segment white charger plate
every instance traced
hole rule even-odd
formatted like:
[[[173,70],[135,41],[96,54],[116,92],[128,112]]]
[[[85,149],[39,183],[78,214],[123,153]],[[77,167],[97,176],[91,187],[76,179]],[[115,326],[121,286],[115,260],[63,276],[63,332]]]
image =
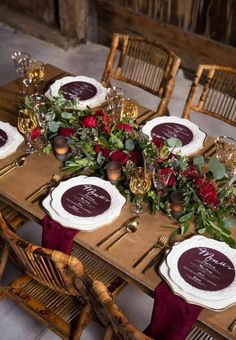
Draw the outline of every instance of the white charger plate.
[[[121,210],[126,201],[125,199],[113,185],[109,182],[96,177],[79,176],[70,179],[65,182],[61,182],[59,186],[54,189],[46,198],[43,202],[43,205],[53,219],[64,226],[76,229],[87,231],[91,231],[110,223],[116,218],[120,215]],[[80,184],[90,184],[98,186],[108,192],[111,198],[111,203],[108,209],[103,212],[102,214],[91,217],[82,217],[73,215],[64,209],[61,202],[61,198],[64,193],[69,189]]]
[[[206,134],[202,131],[201,131],[197,125],[186,119],[181,118],[173,116],[169,117],[163,117],[165,116],[161,117],[158,117],[146,122],[142,129],[143,133],[149,136],[150,140],[152,139],[151,134],[152,129],[156,126],[165,123],[174,123],[179,124],[185,126],[191,130],[193,134],[193,138],[191,142],[185,145],[180,147],[176,147],[173,152],[178,152],[182,154],[187,156],[192,154],[196,152],[203,147],[204,141],[206,137]]]
[[[87,108],[88,105],[91,108],[97,107],[105,102],[107,91],[107,89],[102,86],[103,85],[93,78],[91,78],[83,76],[68,76],[57,80],[51,85],[49,89],[45,94],[47,98],[51,99],[54,97],[58,97],[58,93],[61,87],[62,86],[68,83],[77,81],[86,82],[91,84],[96,87],[97,91],[97,94],[93,97],[87,100],[78,101],[77,108],[82,110]]]
[[[0,129],[1,129],[6,133],[8,138],[6,142],[6,144],[1,147],[0,148],[0,159],[6,158],[7,157],[12,154],[16,152],[16,151],[19,146],[24,140],[23,136],[19,133],[16,127],[14,127],[8,123],[2,122],[0,120]]]
[[[184,280],[184,279],[179,272],[178,266],[178,262],[181,255],[192,248],[208,248],[213,249],[221,253],[227,257],[233,264],[236,270],[236,250],[229,247],[226,243],[218,241],[201,236],[193,236],[193,237],[182,242],[174,246],[166,258],[166,262],[169,268],[169,276],[181,290],[187,293],[200,299],[214,301],[231,298],[236,295],[236,271],[234,278],[233,282],[228,286],[226,288],[214,291],[204,290],[196,288]]]
[[[164,260],[159,268],[160,273],[167,283],[172,291],[177,295],[184,299],[187,303],[194,304],[216,311],[222,311],[228,308],[236,303],[236,296],[234,296],[230,298],[220,300],[212,301],[201,298],[194,296],[180,288],[172,279],[169,274],[169,267],[166,261]]]

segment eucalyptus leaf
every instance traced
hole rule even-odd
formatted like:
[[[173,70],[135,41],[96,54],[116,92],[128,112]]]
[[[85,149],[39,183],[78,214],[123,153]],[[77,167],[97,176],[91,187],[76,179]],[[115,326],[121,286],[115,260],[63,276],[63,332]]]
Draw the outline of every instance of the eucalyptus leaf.
[[[99,165],[100,167],[104,162],[103,155],[101,151],[100,151],[97,156],[97,162]]]
[[[49,130],[52,132],[57,132],[59,128],[59,123],[55,121],[52,121],[49,125]]]
[[[112,144],[118,149],[123,149],[124,147],[124,145],[120,139],[115,136],[115,135],[111,133],[111,136],[109,140],[111,144]]]
[[[218,158],[214,157],[211,157],[209,161],[209,169],[213,174],[214,178],[218,180],[224,178],[225,174],[225,166],[220,162]]]
[[[127,141],[126,139],[125,146],[126,150],[131,151],[133,151],[135,147],[134,141],[130,139],[128,139]]]
[[[61,115],[62,118],[66,119],[70,119],[72,117],[72,113],[66,112],[62,112]]]
[[[197,156],[193,158],[193,164],[196,166],[201,166],[205,164],[205,161],[203,156]]]
[[[182,146],[182,141],[180,139],[173,137],[166,140],[166,141],[169,146],[173,148],[180,147]]]

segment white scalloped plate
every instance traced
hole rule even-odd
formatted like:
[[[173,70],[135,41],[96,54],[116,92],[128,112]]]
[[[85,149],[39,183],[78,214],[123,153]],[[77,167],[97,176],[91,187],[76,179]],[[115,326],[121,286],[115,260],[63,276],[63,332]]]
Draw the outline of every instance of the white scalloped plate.
[[[2,122],[0,120],[0,129],[1,129],[7,134],[8,138],[6,142],[6,144],[1,147],[0,148],[0,159],[6,158],[7,157],[12,154],[16,152],[16,151],[19,146],[24,140],[23,136],[19,133],[16,127],[14,127],[8,123]]]
[[[96,177],[79,176],[70,179],[65,182],[61,182],[59,186],[54,189],[46,198],[43,202],[43,205],[49,213],[53,219],[64,226],[76,229],[87,231],[91,231],[110,223],[120,215],[121,210],[124,205],[126,201],[125,199],[113,185],[109,182]],[[92,217],[84,217],[74,216],[64,209],[61,203],[61,198],[65,191],[72,187],[76,186],[81,184],[92,184],[98,186],[102,188],[108,192],[111,198],[111,205],[106,211],[99,215]]]
[[[193,237],[182,242],[174,246],[166,258],[166,262],[169,268],[169,273],[170,277],[181,290],[194,296],[200,299],[209,300],[216,300],[227,299],[236,296],[236,272],[233,282],[228,286],[226,288],[215,291],[209,291],[196,288],[190,284],[186,282],[179,272],[178,267],[178,261],[181,255],[185,252],[192,248],[209,248],[214,249],[228,257],[231,262],[236,266],[236,250],[229,247],[226,243],[204,237],[194,236]]]
[[[173,116],[169,117],[158,117],[146,122],[142,129],[142,132],[147,135],[148,135],[151,140],[151,132],[154,127],[160,124],[167,123],[175,123],[180,124],[185,126],[191,130],[193,134],[193,140],[189,143],[186,145],[180,147],[176,147],[173,152],[179,152],[183,155],[187,156],[192,154],[196,152],[203,147],[204,141],[206,137],[206,134],[202,131],[201,131],[197,125],[186,119],[181,118]]]
[[[107,92],[106,88],[103,87],[102,84],[93,78],[91,78],[83,76],[68,76],[57,80],[51,85],[49,89],[45,94],[46,98],[52,99],[52,97],[57,97],[60,89],[62,85],[72,82],[78,81],[85,82],[89,83],[96,87],[97,91],[97,94],[93,97],[87,100],[79,101],[78,100],[77,108],[82,110],[87,108],[88,105],[91,108],[97,107],[105,102],[105,100]]]
[[[166,262],[165,260],[164,260],[159,268],[159,271],[164,280],[166,281],[170,288],[173,292],[174,293],[184,299],[187,303],[194,304],[216,311],[222,311],[228,308],[236,303],[236,296],[234,296],[230,298],[219,300],[214,301],[206,300],[205,299],[194,296],[180,288],[170,277],[169,272],[169,267]]]

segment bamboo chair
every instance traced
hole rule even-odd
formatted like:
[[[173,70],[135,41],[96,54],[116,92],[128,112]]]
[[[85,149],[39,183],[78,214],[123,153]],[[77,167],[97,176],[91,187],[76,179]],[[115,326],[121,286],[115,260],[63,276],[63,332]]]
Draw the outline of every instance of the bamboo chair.
[[[154,115],[164,115],[168,113],[168,104],[175,85],[175,78],[180,65],[181,59],[174,54],[174,53],[164,46],[155,42],[151,42],[140,36],[132,36],[125,34],[114,33],[109,54],[107,60],[104,72],[102,78],[102,84],[106,87],[111,86],[110,78],[114,78],[131,84],[139,87],[150,93],[159,97],[160,101],[156,111]],[[120,53],[118,53],[117,49],[120,49]]]
[[[229,67],[214,65],[205,65],[201,64],[198,68],[193,82],[185,105],[182,117],[190,120],[191,111],[200,112],[221,120],[233,126],[236,126],[236,69]],[[200,97],[197,103],[195,103],[198,89],[200,83],[203,83],[203,89],[201,90]]]
[[[113,333],[117,335],[118,339],[125,339],[144,340],[149,339],[128,322],[126,318],[114,303],[112,295],[116,294],[120,290],[121,284],[121,279],[117,280],[117,276],[110,270],[105,284],[99,281],[104,270],[99,263],[95,264],[96,270],[88,275],[79,259],[73,256],[69,256],[58,251],[54,251],[34,245],[24,240],[16,234],[14,229],[4,221],[0,214],[0,232],[7,245],[7,249],[11,249],[24,273],[21,277],[12,282],[6,286],[1,286],[1,291],[28,311],[36,318],[45,323],[49,329],[50,329],[63,339],[78,339],[84,328],[89,322],[93,318],[97,319],[102,325],[108,329],[105,333],[104,339],[110,339]],[[86,270],[86,260],[84,264]]]

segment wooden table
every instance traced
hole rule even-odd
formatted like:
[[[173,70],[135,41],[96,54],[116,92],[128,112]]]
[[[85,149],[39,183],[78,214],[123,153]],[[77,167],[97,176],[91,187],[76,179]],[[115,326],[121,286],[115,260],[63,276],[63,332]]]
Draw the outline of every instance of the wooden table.
[[[89,233],[83,232],[79,232],[74,240],[87,251],[104,262],[130,283],[138,287],[148,294],[152,296],[155,288],[161,280],[155,267],[151,268],[145,275],[140,272],[156,253],[155,252],[137,267],[133,270],[132,265],[157,239],[161,235],[169,236],[172,230],[164,226],[174,224],[165,216],[160,214],[156,215],[151,215],[147,213],[140,217],[138,231],[124,239],[109,251],[104,250],[107,243],[98,248],[96,244],[101,239],[123,223],[131,214],[129,210],[128,203],[124,208],[121,215],[115,222],[110,225]],[[5,177],[1,179],[0,192],[0,199],[17,209],[30,219],[40,222],[46,213],[39,203],[31,204],[24,199],[41,186],[49,181],[55,173],[60,174],[60,163],[52,154],[48,155],[44,154],[40,155],[35,154],[28,157],[25,166],[17,169]],[[20,103],[20,99],[17,96],[20,86],[19,81],[15,80],[1,87],[0,88],[0,119],[11,124],[16,126],[17,120],[17,108]],[[204,310],[201,314],[199,320],[204,324],[209,324],[211,328],[216,330],[227,337],[233,339],[236,334],[236,329],[233,335],[226,330],[231,321],[236,317],[236,307],[232,307],[221,313]],[[65,76],[67,73],[51,65],[46,65],[46,86],[53,80]],[[0,168],[14,160],[23,153],[23,146],[18,149],[16,153],[4,159],[0,160]],[[207,138],[205,145],[206,149],[213,142],[211,138]],[[140,114],[147,112],[146,108],[140,106]],[[150,109],[142,118],[151,113]]]

